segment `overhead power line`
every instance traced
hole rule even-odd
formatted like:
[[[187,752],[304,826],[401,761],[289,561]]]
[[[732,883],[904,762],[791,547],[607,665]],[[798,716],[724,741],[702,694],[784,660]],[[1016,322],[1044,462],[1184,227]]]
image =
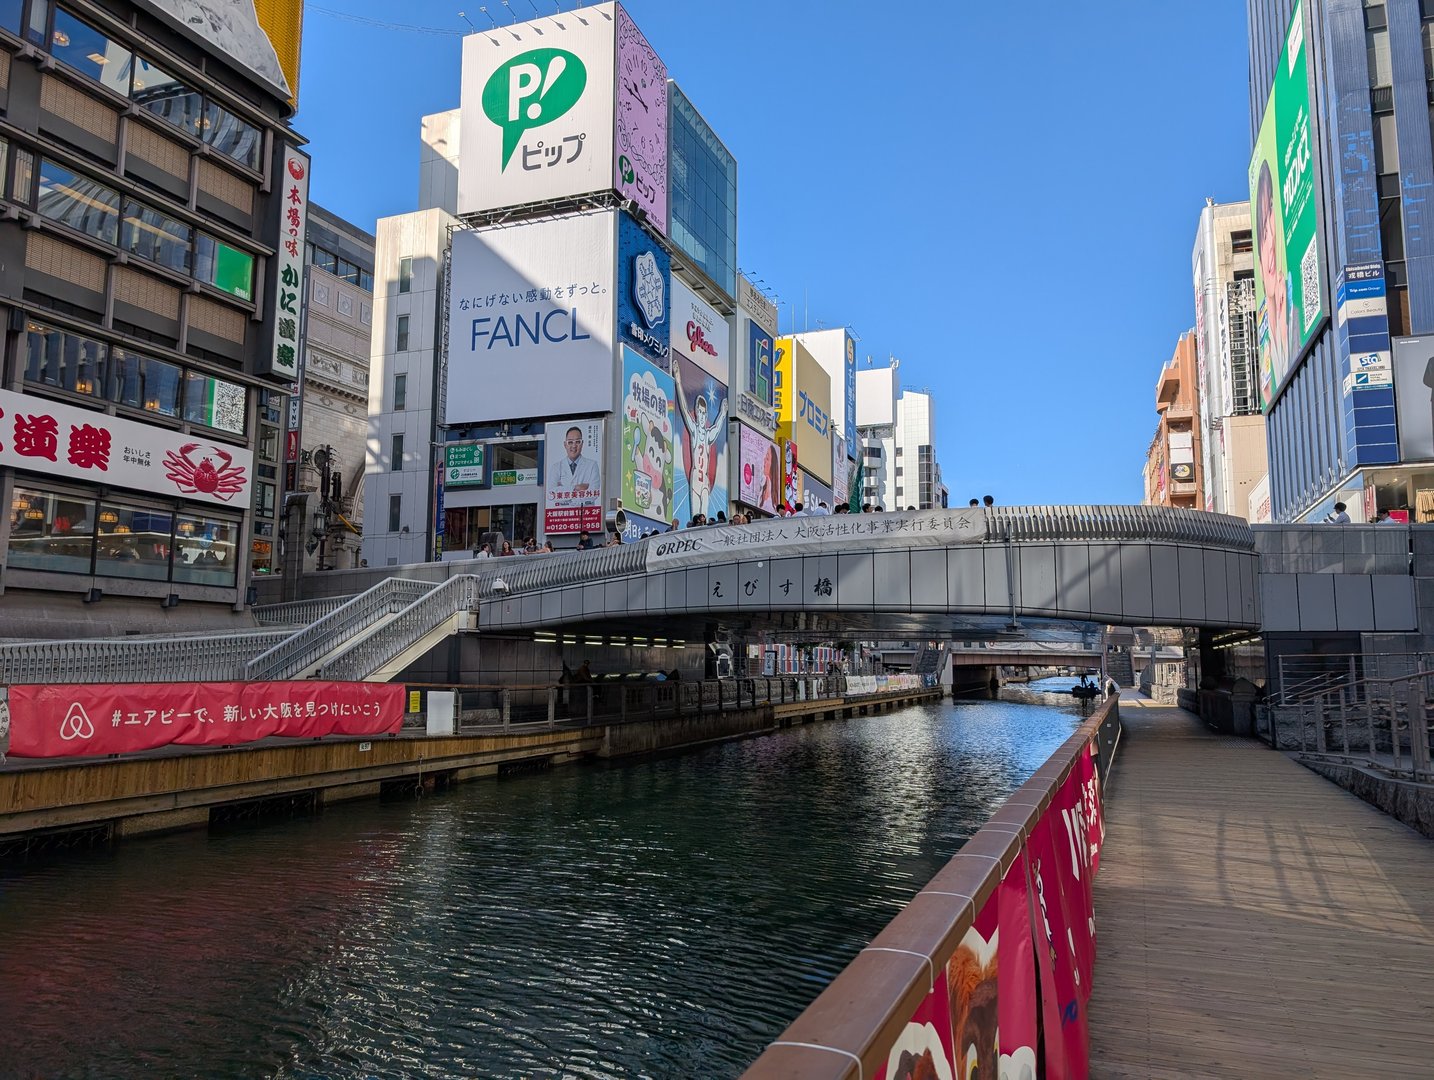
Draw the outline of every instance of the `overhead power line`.
[[[306,8],[307,11],[385,30],[441,36],[466,36],[469,31],[455,29],[453,30],[389,22],[357,15],[309,3]]]

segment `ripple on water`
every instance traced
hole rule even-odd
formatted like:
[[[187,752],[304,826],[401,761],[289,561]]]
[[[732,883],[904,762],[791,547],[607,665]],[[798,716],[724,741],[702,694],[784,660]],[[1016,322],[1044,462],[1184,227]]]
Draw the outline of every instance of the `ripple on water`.
[[[548,1077],[735,1076],[793,1018],[1075,727],[1078,709],[973,701],[817,725],[671,757],[619,766],[581,767],[468,785],[435,799],[350,805],[313,819],[131,842],[107,852],[67,854],[0,872],[0,1016],[6,1030],[0,1077]]]

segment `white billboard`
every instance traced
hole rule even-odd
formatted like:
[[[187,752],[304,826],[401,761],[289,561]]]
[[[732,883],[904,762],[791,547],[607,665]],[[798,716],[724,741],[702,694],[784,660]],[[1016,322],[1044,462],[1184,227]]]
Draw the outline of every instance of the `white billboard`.
[[[615,213],[605,212],[453,234],[450,280],[446,423],[458,424],[487,420],[611,411],[613,406]]]
[[[467,36],[463,40],[458,207],[459,215],[611,189],[614,181],[614,139],[615,3],[605,3]]]
[[[23,394],[0,390],[0,411],[6,418],[6,438],[0,440],[0,465],[40,472],[50,477],[73,478],[167,496],[247,508],[252,496],[253,456],[247,448],[213,442],[206,436],[192,435]]]
[[[730,381],[730,336],[727,321],[674,276],[671,282],[671,349],[673,354],[689,358],[705,371],[727,386]]]

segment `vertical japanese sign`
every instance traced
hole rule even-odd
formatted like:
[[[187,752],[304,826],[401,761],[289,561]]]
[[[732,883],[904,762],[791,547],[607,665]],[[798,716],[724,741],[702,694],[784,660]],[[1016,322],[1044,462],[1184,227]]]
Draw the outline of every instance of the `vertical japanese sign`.
[[[824,483],[829,483],[832,456],[830,450],[831,428],[830,405],[831,378],[802,342],[793,337],[783,337],[776,340],[776,378],[774,390],[779,436],[801,447],[801,455],[809,472]]]
[[[643,209],[654,228],[665,235],[668,228],[668,107],[667,68],[620,4],[616,10],[616,54],[617,66],[614,185],[619,193],[635,202]]]
[[[675,515],[686,520],[701,514],[710,519],[728,510],[727,447],[728,393],[724,383],[684,357],[673,355],[672,372],[675,384],[675,401],[681,422],[677,426],[681,446],[680,467],[674,474]]]
[[[658,522],[668,521],[679,513],[674,505],[674,407],[675,387],[673,377],[654,366],[629,347],[623,346],[625,392],[622,417],[622,497],[624,507]]]
[[[844,332],[844,426],[845,456],[854,460],[858,457],[856,412],[856,344],[849,332]]]
[[[670,258],[665,249],[649,236],[635,220],[625,212],[618,215],[618,281],[617,316],[619,337],[665,370],[669,370],[669,324],[671,312],[670,289]]]
[[[274,328],[273,350],[265,373],[296,380],[299,370],[299,329],[305,249],[305,235],[309,182],[309,158],[295,147],[285,147],[281,173],[279,245],[276,257],[278,271],[273,300],[270,306],[269,321]]]
[[[600,462],[604,459],[604,421],[600,419],[585,419],[567,422],[548,423],[545,428],[546,474],[544,505],[544,532],[548,534],[570,534],[585,531],[602,532],[602,483]]]
[[[1323,260],[1319,248],[1318,205],[1304,4],[1295,4],[1256,142],[1248,176],[1256,253],[1255,297],[1258,313],[1259,368],[1258,389],[1261,405],[1267,410],[1326,314]]]

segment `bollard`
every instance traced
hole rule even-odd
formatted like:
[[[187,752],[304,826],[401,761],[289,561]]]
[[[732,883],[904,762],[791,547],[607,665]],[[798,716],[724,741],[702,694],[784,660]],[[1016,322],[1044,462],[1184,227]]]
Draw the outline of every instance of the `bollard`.
[[[557,702],[558,693],[557,688],[553,687],[548,689],[548,721],[550,728],[555,727],[556,722]]]

